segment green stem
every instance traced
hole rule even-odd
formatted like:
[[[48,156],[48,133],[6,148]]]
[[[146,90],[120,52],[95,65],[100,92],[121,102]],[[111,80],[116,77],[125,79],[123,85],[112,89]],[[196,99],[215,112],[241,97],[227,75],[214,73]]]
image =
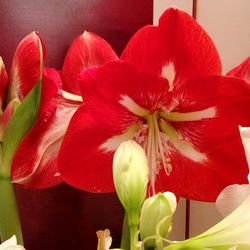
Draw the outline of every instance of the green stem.
[[[135,244],[135,237],[137,233],[137,226],[131,225],[130,228],[130,250],[137,250],[137,248]]]
[[[124,214],[123,224],[122,233],[121,242],[121,246],[120,244],[121,249],[128,250],[129,250],[130,244],[130,234],[128,222],[128,217],[126,211]]]
[[[19,216],[16,201],[14,188],[10,178],[2,177],[0,175],[0,237],[2,241],[6,241],[14,235],[16,235],[18,243],[19,244],[23,245],[23,240],[22,233]]]
[[[190,245],[187,243],[179,242],[181,243],[173,243],[163,249],[166,250],[193,250],[204,249],[202,248],[197,248],[194,246]]]

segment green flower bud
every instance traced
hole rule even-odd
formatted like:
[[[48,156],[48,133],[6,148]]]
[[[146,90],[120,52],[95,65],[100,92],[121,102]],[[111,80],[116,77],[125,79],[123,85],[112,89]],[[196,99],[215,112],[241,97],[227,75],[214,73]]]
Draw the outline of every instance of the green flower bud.
[[[169,232],[171,227],[173,214],[176,208],[176,199],[173,193],[169,192],[159,193],[145,200],[142,208],[140,220],[140,235],[142,240],[144,240],[144,245],[148,247],[156,247],[156,246],[160,247],[162,244],[162,238],[166,238]],[[153,239],[149,239],[153,237],[152,236],[156,237]]]
[[[135,226],[139,224],[139,216],[142,204],[145,199],[146,195],[147,186],[148,180],[148,169],[147,158],[143,148],[138,145],[135,141],[131,140],[122,143],[115,152],[113,162],[113,174],[114,182],[117,194],[128,216],[128,224],[131,225],[135,225]]]

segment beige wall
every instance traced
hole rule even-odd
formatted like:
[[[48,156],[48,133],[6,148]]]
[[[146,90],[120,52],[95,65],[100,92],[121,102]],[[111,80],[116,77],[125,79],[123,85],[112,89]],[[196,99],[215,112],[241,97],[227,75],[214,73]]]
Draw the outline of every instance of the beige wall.
[[[211,36],[220,54],[223,65],[223,72],[226,72],[241,62],[245,58],[250,55],[250,0],[197,0],[197,20]],[[195,235],[207,229],[221,219],[221,217],[218,213],[213,204],[192,201],[190,208],[190,235]],[[186,11],[191,14],[193,1],[191,0],[154,0],[154,24],[156,24],[159,17],[164,10],[169,7],[174,6]],[[178,229],[174,233],[173,237],[182,237],[185,229],[185,206],[182,204],[179,209]]]
[[[166,9],[174,6],[187,12],[191,15],[192,15],[193,1],[194,0],[154,0],[154,8],[153,21],[154,25],[156,25],[158,24],[158,20],[161,15]]]
[[[219,51],[222,60],[224,73],[233,67],[243,61],[243,59],[250,55],[250,0],[197,0],[197,21],[201,24],[214,40],[215,44]]]

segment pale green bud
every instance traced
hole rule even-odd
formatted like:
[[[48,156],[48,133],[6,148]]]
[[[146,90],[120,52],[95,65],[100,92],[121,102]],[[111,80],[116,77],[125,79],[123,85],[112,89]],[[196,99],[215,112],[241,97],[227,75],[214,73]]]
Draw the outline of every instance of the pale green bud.
[[[174,194],[170,192],[166,192],[164,193],[159,193],[145,200],[142,208],[140,220],[140,235],[142,240],[144,240],[144,245],[148,247],[155,247],[162,244],[162,238],[166,238],[169,232],[171,227],[173,214],[176,208],[176,199]],[[154,240],[147,237],[155,236]]]
[[[129,225],[138,225],[139,221],[139,216],[142,204],[145,199],[146,195],[147,186],[148,180],[148,169],[147,158],[145,153],[142,147],[138,145],[134,140],[130,140],[125,142],[124,142],[119,146],[114,155],[113,164],[113,174],[114,182],[117,194],[128,216],[128,221]]]

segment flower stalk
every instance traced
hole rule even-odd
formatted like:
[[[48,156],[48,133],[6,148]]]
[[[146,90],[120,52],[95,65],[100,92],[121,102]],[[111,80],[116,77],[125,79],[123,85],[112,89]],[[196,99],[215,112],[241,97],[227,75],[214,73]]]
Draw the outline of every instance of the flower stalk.
[[[0,236],[2,241],[6,241],[14,235],[16,235],[19,244],[23,244],[22,234],[18,210],[16,202],[15,193],[13,185],[11,181],[11,168],[14,155],[23,137],[27,134],[29,130],[33,125],[36,120],[39,111],[41,92],[41,82],[40,80],[32,90],[25,98],[20,106],[15,111],[13,115],[10,119],[4,131],[3,136],[1,143],[0,162],[1,162],[0,171]]]
[[[128,217],[125,211],[124,215],[123,224],[121,240],[121,244],[120,245],[121,249],[128,250],[129,250],[130,244],[130,237],[128,221]]]
[[[12,237],[14,233],[16,235],[18,244],[24,245],[23,244],[23,240],[21,226],[17,207],[15,195],[14,187],[9,177],[6,177],[0,176],[0,191],[1,189],[0,196],[0,237],[2,241],[5,241]]]

